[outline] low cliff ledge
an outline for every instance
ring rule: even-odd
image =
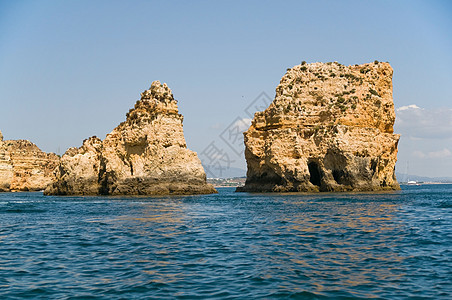
[[[59,161],[59,157],[53,153],[46,153],[42,151],[34,144],[27,140],[8,140],[4,141],[2,133],[0,131],[0,192],[35,191],[44,190],[48,184],[52,182],[53,178],[53,171]]]

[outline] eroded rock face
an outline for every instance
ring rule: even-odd
[[[42,151],[34,144],[26,140],[9,140],[3,141],[3,136],[0,131],[0,192],[21,191],[35,191],[44,190],[48,184],[52,182],[53,178],[53,171],[59,162],[59,157],[53,153],[46,153]]]
[[[393,71],[389,63],[374,63],[351,66],[344,66],[338,63],[303,63],[288,70],[277,87],[275,99],[265,111],[256,113],[249,129],[244,133],[245,141],[245,155],[248,167],[246,185],[237,191],[265,192],[279,192],[352,191],[372,191],[394,189],[400,189],[395,176],[394,170],[397,158],[397,147],[400,135],[393,134],[395,115],[392,94],[392,79]]]
[[[64,154],[56,171],[56,181],[45,190],[45,194],[50,195],[156,195],[173,194],[198,194],[217,193],[212,185],[206,183],[206,174],[196,153],[187,149],[182,126],[183,116],[178,113],[177,102],[168,86],[155,80],[150,88],[141,94],[141,98],[127,114],[126,120],[113,130],[103,141],[96,137],[92,137],[84,141],[80,148],[71,148]]]

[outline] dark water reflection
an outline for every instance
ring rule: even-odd
[[[452,185],[407,187],[402,192],[374,194],[268,195],[234,193],[232,189],[222,189],[218,195],[155,198],[43,197],[41,193],[0,194],[0,295],[2,299],[62,299],[235,298],[377,298],[388,299],[418,297],[437,299],[451,298]]]

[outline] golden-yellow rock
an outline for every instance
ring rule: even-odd
[[[288,70],[277,87],[275,99],[265,111],[256,113],[249,129],[244,133],[245,141],[245,155],[248,167],[246,185],[237,191],[261,192],[370,191],[394,189],[400,189],[394,171],[397,158],[397,147],[400,136],[393,133],[395,115],[392,94],[392,80],[393,70],[389,63],[376,62],[361,65],[345,66],[338,63],[303,63]]]
[[[207,184],[204,170],[196,153],[187,149],[182,126],[183,117],[178,112],[177,102],[168,86],[155,80],[150,88],[141,94],[141,98],[127,114],[126,121],[117,126],[103,141],[96,137],[92,137],[84,141],[80,148],[71,148],[64,154],[56,171],[56,181],[45,190],[46,195],[153,195],[176,194],[200,194],[217,193],[211,184]]]
[[[19,191],[35,191],[44,190],[48,184],[52,182],[53,178],[53,171],[59,161],[59,157],[53,153],[46,153],[42,151],[34,144],[26,140],[9,140],[3,141],[3,137],[0,131],[0,192]]]

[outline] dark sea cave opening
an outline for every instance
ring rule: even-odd
[[[309,162],[308,165],[308,167],[310,175],[310,181],[312,184],[320,187],[321,183],[321,175],[318,164],[315,162]]]

